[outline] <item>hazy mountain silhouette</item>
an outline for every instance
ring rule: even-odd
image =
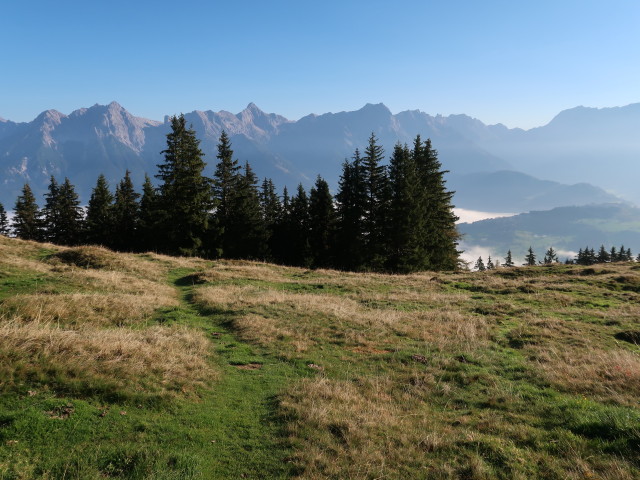
[[[207,174],[211,175],[216,163],[216,146],[221,130],[226,130],[231,139],[236,156],[241,162],[250,161],[258,175],[272,177],[280,189],[287,184],[292,190],[299,181],[309,186],[319,173],[335,187],[345,158],[350,158],[356,148],[363,149],[371,132],[376,133],[388,156],[396,142],[411,144],[416,135],[431,139],[445,168],[451,171],[450,186],[459,191],[453,202],[462,208],[506,210],[540,208],[610,200],[614,198],[594,186],[570,186],[538,180],[529,176],[572,183],[591,177],[595,185],[601,177],[609,189],[624,192],[635,198],[626,187],[637,175],[639,167],[630,160],[639,156],[640,144],[635,132],[640,121],[640,107],[632,105],[617,109],[574,109],[561,113],[547,126],[527,131],[496,125],[488,126],[466,115],[434,116],[415,110],[392,114],[384,104],[368,104],[356,111],[309,115],[296,121],[262,111],[253,103],[237,115],[229,112],[195,111],[184,115],[195,128],[208,163]],[[115,102],[106,106],[98,105],[77,110],[68,115],[52,110],[44,112],[31,122],[22,124],[0,119],[0,202],[11,209],[24,182],[30,182],[40,201],[52,174],[59,179],[68,176],[86,203],[99,173],[104,173],[113,187],[129,168],[137,185],[141,184],[145,172],[154,176],[170,128],[168,117],[162,122],[135,117]],[[530,176],[501,173],[506,170],[526,171]],[[598,153],[608,149],[608,156]]]

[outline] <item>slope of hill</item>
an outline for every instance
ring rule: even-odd
[[[118,254],[96,247],[65,248],[0,237],[0,477],[5,478],[354,478],[449,478],[632,479],[640,475],[640,408],[640,332],[638,328],[640,277],[636,264],[587,268],[562,266],[503,269],[488,273],[427,273],[405,276],[304,270],[250,262],[213,262],[146,254]]]
[[[540,257],[551,246],[571,257],[581,248],[588,246],[596,249],[601,245],[619,247],[622,243],[627,248],[631,248],[635,254],[640,253],[640,209],[625,204],[605,204],[574,207],[561,207],[546,211],[536,211],[504,218],[496,218],[458,225],[459,230],[463,235],[463,248],[472,249],[479,246],[491,252],[494,257],[503,257],[509,249],[519,258],[523,258],[526,251],[531,245]]]

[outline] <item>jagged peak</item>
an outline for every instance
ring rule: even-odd
[[[358,111],[372,111],[388,113],[390,115],[392,114],[389,108],[383,103],[371,104],[373,103],[367,103]]]
[[[67,116],[58,111],[54,109],[50,109],[41,113],[34,121],[37,122],[60,122],[61,119]]]

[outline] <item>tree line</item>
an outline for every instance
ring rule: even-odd
[[[587,266],[597,264],[623,262],[640,262],[640,254],[634,259],[633,255],[630,248],[625,248],[622,244],[619,249],[614,246],[609,249],[602,245],[596,254],[595,249],[590,247],[580,248],[577,254],[574,258],[566,258],[563,263],[569,265],[575,264]],[[538,260],[533,248],[530,246],[524,259],[523,266],[547,265],[560,262],[557,251],[550,247],[546,250],[543,260]],[[502,264],[498,261],[493,261],[490,255],[485,265],[481,255],[474,264],[474,269],[478,271],[484,271],[502,267],[514,267],[515,263],[513,260],[511,250],[509,250]]]
[[[344,161],[337,194],[332,196],[327,182],[319,176],[308,193],[300,183],[292,193],[285,187],[279,196],[271,179],[265,178],[260,184],[248,161],[241,166],[235,158],[228,135],[223,130],[217,146],[217,162],[212,179],[203,174],[206,164],[193,128],[187,127],[184,116],[172,116],[163,163],[158,165],[157,186],[146,175],[141,193],[136,192],[128,170],[112,192],[105,177],[99,176],[86,208],[82,208],[74,187],[66,177],[62,185],[52,176],[41,210],[28,183],[15,203],[13,221],[9,224],[5,209],[0,204],[0,234],[64,245],[97,244],[121,251],[154,251],[171,254],[217,258],[265,260],[287,265],[360,271],[408,272],[426,270],[454,270],[459,262],[457,218],[453,212],[452,193],[446,189],[442,166],[430,141],[417,136],[411,146],[396,144],[386,166],[383,148],[372,133],[363,152],[356,149],[351,159]]]

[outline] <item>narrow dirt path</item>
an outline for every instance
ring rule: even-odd
[[[295,474],[293,465],[287,460],[291,452],[286,438],[285,425],[277,414],[277,395],[301,374],[293,365],[268,355],[253,346],[238,340],[228,328],[228,317],[204,312],[191,300],[194,288],[184,270],[173,273],[171,280],[180,293],[182,304],[179,313],[181,323],[198,326],[204,330],[214,344],[215,355],[213,361],[221,376],[201,402],[192,406],[194,415],[201,419],[193,434],[207,444],[206,458],[202,459],[203,478],[218,478],[223,479],[246,478],[267,479],[289,478]]]

